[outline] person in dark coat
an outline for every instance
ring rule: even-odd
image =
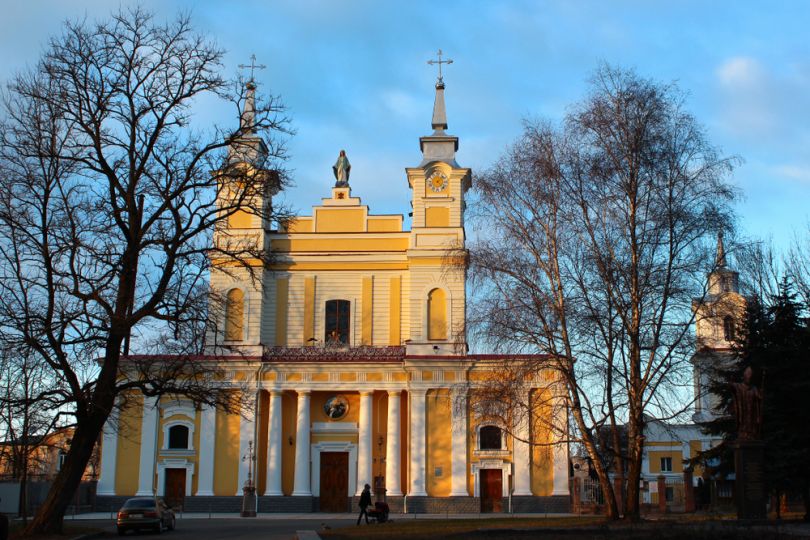
[[[358,515],[357,525],[360,525],[361,520],[365,515],[365,520],[367,525],[369,523],[367,509],[371,504],[371,500],[370,485],[365,483],[364,489],[361,494],[359,502],[360,512],[359,517]]]

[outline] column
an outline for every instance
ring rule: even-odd
[[[295,460],[294,479],[294,485],[293,496],[312,496],[311,490],[310,467],[310,390],[298,390]]]
[[[530,440],[530,396],[528,392],[523,392],[519,401],[525,404],[526,412],[518,411],[514,420],[513,428],[513,452],[514,474],[513,481],[514,491],[513,495],[522,496],[532,495],[531,490],[530,445],[528,441]]]
[[[555,400],[554,407],[554,435],[555,443],[552,451],[554,458],[554,482],[551,493],[553,495],[569,495],[570,486],[568,482],[568,422],[566,414],[567,410],[565,404],[565,399],[560,397]],[[557,390],[557,396],[565,396],[562,390]]]
[[[268,446],[268,458],[266,474],[266,485],[265,496],[279,496],[283,495],[281,482],[282,478],[282,392],[277,390],[270,391],[269,407]]]
[[[451,496],[468,496],[467,481],[467,405],[466,392],[454,390],[451,394],[452,435],[451,440],[452,449],[451,462]]]
[[[253,441],[253,456],[255,460],[257,450],[257,446],[254,439],[255,435],[255,429],[256,407],[258,403],[255,391],[246,401],[245,410],[240,417],[239,451],[237,491],[235,495],[239,496],[243,496],[243,488],[247,481],[249,472],[250,462],[248,458],[249,448],[249,443]],[[253,468],[254,476],[256,468],[254,460]],[[254,477],[254,487],[255,485],[255,476]]]
[[[409,496],[426,496],[425,483],[426,455],[425,450],[426,441],[425,432],[425,403],[426,389],[409,390],[410,410],[410,483]]]
[[[214,464],[216,425],[216,408],[204,404],[201,411],[201,415],[199,445],[199,459],[198,482],[197,496],[213,496]]]
[[[157,431],[159,411],[157,405],[158,401],[156,397],[150,397],[144,396],[140,446],[139,469],[139,480],[138,489],[136,496],[154,496],[155,455],[157,440]]]
[[[97,491],[97,495],[111,496],[115,496],[115,479],[117,459],[118,423],[118,410],[114,407],[104,427],[101,454],[101,468]]]
[[[373,391],[360,391],[360,398],[358,448],[357,485],[356,496],[361,495],[365,484],[373,484],[372,471],[372,452],[373,448],[372,444],[372,425]]]
[[[385,485],[386,483],[386,496],[401,496],[401,473],[400,469],[401,451],[400,415],[401,403],[401,391],[388,391],[387,427],[386,454]]]

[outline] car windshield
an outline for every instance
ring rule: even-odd
[[[133,509],[152,508],[156,506],[154,500],[148,499],[131,499],[126,501],[123,508],[128,509]]]

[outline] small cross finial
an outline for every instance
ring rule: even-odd
[[[250,81],[253,82],[254,80],[254,69],[266,69],[267,66],[262,64],[256,64],[256,55],[252,53],[251,57],[251,64],[247,65],[248,64],[239,64],[238,67],[240,69],[250,69]]]
[[[438,83],[443,84],[442,71],[442,64],[452,64],[454,60],[450,59],[442,60],[443,51],[440,48],[437,52],[438,60],[431,59],[426,62],[430,65],[438,65]]]

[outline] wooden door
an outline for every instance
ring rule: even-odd
[[[502,512],[502,469],[481,469],[479,472],[481,513]]]
[[[164,491],[166,504],[171,508],[176,509],[182,509],[184,502],[186,478],[186,469],[171,468],[166,470],[165,483],[165,487]]]
[[[348,485],[348,464],[349,454],[345,452],[321,452],[320,457],[320,510],[326,512],[349,512]]]

